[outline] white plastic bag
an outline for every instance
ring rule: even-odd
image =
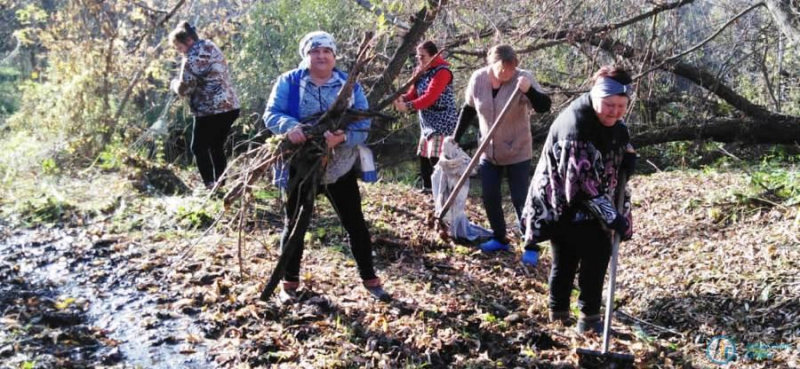
[[[458,147],[450,136],[444,140],[442,153],[432,175],[432,187],[437,215],[442,210],[443,206],[462,174],[467,168],[470,158],[465,152]],[[477,239],[492,237],[493,232],[482,227],[469,222],[464,211],[469,190],[469,177],[458,192],[454,201],[443,218],[443,221],[449,226],[449,233],[452,238],[473,241]],[[477,169],[473,167],[473,176]]]
[[[374,160],[373,155],[370,149],[364,145],[356,145],[359,152],[359,166],[361,174],[361,181],[368,183],[373,183],[378,180],[377,169]]]

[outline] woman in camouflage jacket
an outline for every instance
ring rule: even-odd
[[[184,55],[179,77],[171,82],[171,89],[180,96],[189,96],[191,110],[195,117],[191,149],[195,157],[203,182],[208,189],[212,188],[224,172],[226,167],[226,159],[223,147],[231,127],[239,114],[240,104],[237,96],[231,84],[228,65],[220,49],[210,41],[199,38],[194,27],[184,20],[170,35],[170,40],[176,49]]]

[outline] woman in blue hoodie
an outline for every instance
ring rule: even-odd
[[[288,192],[286,204],[286,220],[281,242],[282,250],[287,248],[295,250],[285,271],[279,297],[285,304],[294,301],[298,294],[300,265],[302,257],[304,236],[310,222],[316,193],[323,192],[332,204],[343,226],[349,235],[351,249],[364,285],[372,296],[382,301],[391,300],[390,295],[383,290],[380,279],[376,275],[373,265],[370,234],[363,216],[355,166],[358,156],[357,145],[365,143],[370,125],[370,120],[361,120],[350,124],[345,130],[329,131],[324,134],[328,152],[328,158],[320,187],[302,181]],[[333,103],[347,79],[347,74],[335,68],[337,49],[334,38],[326,32],[318,31],[305,35],[300,43],[300,54],[303,60],[299,67],[280,76],[274,86],[268,101],[264,117],[265,126],[276,134],[286,135],[291,142],[298,145],[304,143],[308,138],[303,131],[302,119],[327,111]],[[360,85],[356,84],[350,99],[352,110],[367,110],[368,103]],[[289,182],[300,170],[294,159],[288,163]]]

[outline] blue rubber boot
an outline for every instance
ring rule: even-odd
[[[522,256],[522,264],[534,267],[538,265],[539,254],[538,251],[534,250],[525,250]]]
[[[485,242],[480,245],[482,252],[486,253],[490,253],[500,251],[507,251],[511,248],[509,244],[505,244],[495,239],[490,240]]]

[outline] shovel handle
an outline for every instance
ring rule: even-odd
[[[515,90],[495,120],[491,128],[487,133],[468,165],[465,171],[464,171],[445,202],[440,212],[437,216],[437,219],[441,221],[454,201],[457,194],[473,169],[477,164],[482,154],[486,149],[493,136],[498,129],[503,118],[506,114],[513,103],[521,92],[519,86],[515,86]]]
[[[609,283],[607,291],[607,300],[605,306],[605,315],[603,335],[602,354],[608,353],[610,341],[610,336],[611,322],[613,310],[613,304],[616,280],[616,273],[618,261],[618,251],[621,240],[621,235],[617,232],[613,232],[611,262],[609,274]],[[622,214],[624,210],[625,192],[625,188],[627,184],[627,177],[623,170],[619,173],[616,195],[616,209],[619,214]]]

